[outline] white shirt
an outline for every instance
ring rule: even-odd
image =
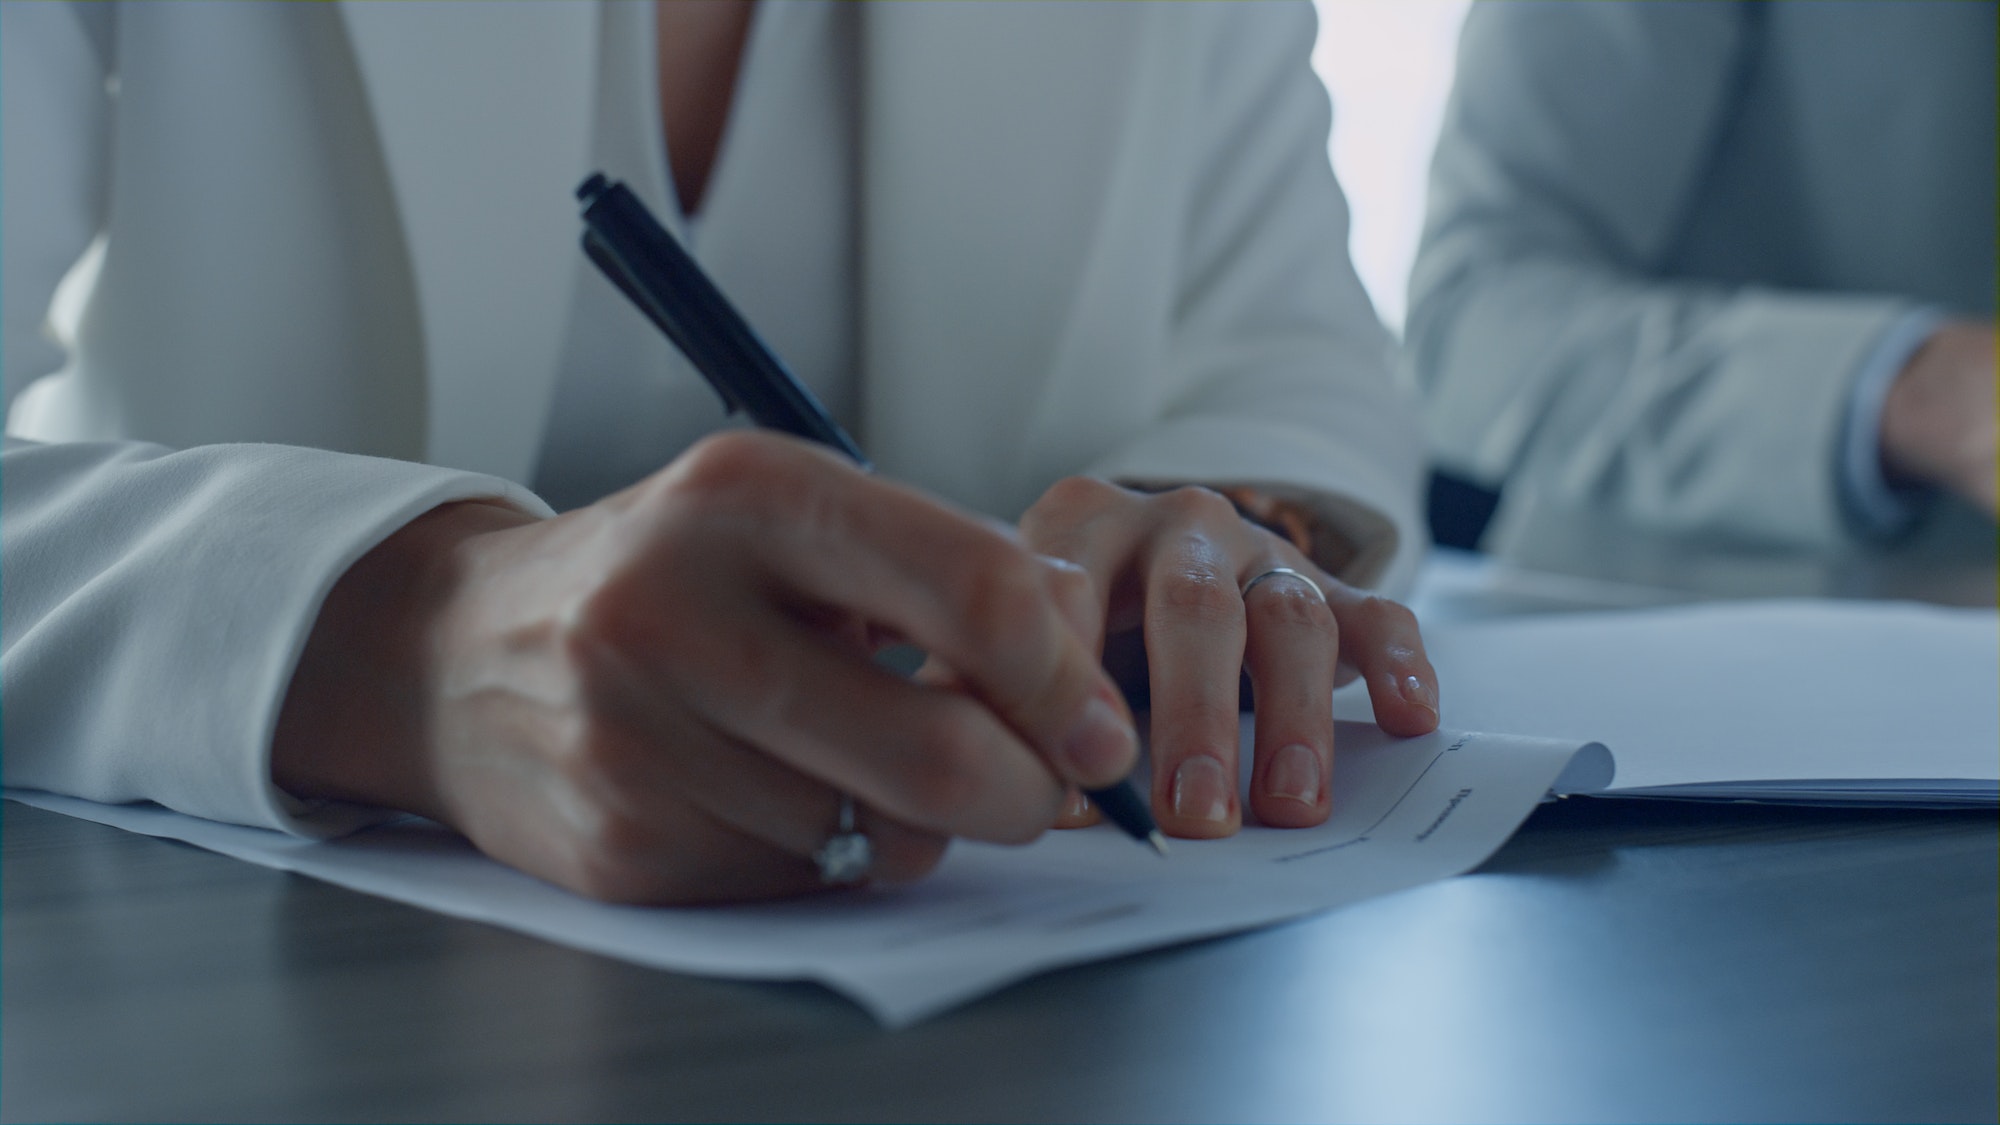
[[[856,57],[854,11],[831,0],[764,0],[757,4],[728,121],[699,213],[689,217],[674,193],[659,102],[654,5],[648,0],[604,0],[592,162],[613,178],[623,180],[686,245],[760,334],[844,426],[853,428],[857,411],[855,206]],[[700,436],[728,423],[716,394],[664,336],[594,269],[579,270],[556,389],[533,486],[557,510],[584,505],[647,476]]]

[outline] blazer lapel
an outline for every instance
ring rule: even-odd
[[[539,448],[580,256],[572,188],[585,175],[590,151],[598,5],[582,3],[366,3],[347,0],[342,6],[403,224],[423,326],[428,390],[426,457],[436,463],[529,482]]]
[[[1021,437],[1034,417],[1043,386],[1063,362],[1063,339],[1111,189],[1150,5],[926,4],[869,5],[862,11],[862,361],[864,374],[861,440],[882,468],[996,513],[1012,515],[1029,500]]]

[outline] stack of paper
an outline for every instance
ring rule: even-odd
[[[1859,601],[1777,600],[1539,616],[1426,626],[1426,646],[1441,678],[1444,721],[1453,727],[1602,741],[1617,758],[1617,784],[1610,794],[1878,805],[1991,805],[2000,795],[2000,618],[1994,611]],[[1349,719],[1368,715],[1366,698],[1349,689],[1336,696],[1336,713]]]

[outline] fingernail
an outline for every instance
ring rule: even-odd
[[[1172,803],[1175,814],[1185,819],[1227,822],[1229,809],[1229,782],[1222,765],[1216,758],[1198,754],[1183,761],[1176,771],[1172,791]]]
[[[1086,783],[1102,783],[1115,779],[1127,765],[1136,751],[1136,733],[1110,702],[1101,696],[1092,696],[1082,716],[1069,732],[1062,746],[1062,752],[1073,772],[1074,779]]]
[[[1435,689],[1415,675],[1406,675],[1399,684],[1400,692],[1407,701],[1431,712],[1434,717],[1438,714],[1437,695]]]
[[[1080,791],[1072,791],[1063,814],[1067,818],[1081,818],[1088,814],[1090,807],[1088,800]]]
[[[1267,772],[1265,790],[1270,797],[1291,799],[1310,806],[1318,804],[1321,772],[1319,755],[1310,747],[1300,744],[1292,744],[1284,747],[1277,752]]]

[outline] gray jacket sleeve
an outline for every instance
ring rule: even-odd
[[[1509,4],[1475,5],[1462,32],[1457,80],[1434,162],[1426,228],[1411,282],[1407,361],[1423,395],[1434,453],[1441,464],[1488,483],[1506,483],[1509,506],[1530,497],[1560,506],[1602,509],[1668,532],[1827,547],[1855,534],[1843,503],[1838,464],[1853,385],[1876,344],[1914,305],[1901,299],[1672,278],[1672,250],[1732,115],[1754,18],[1739,4]]]

